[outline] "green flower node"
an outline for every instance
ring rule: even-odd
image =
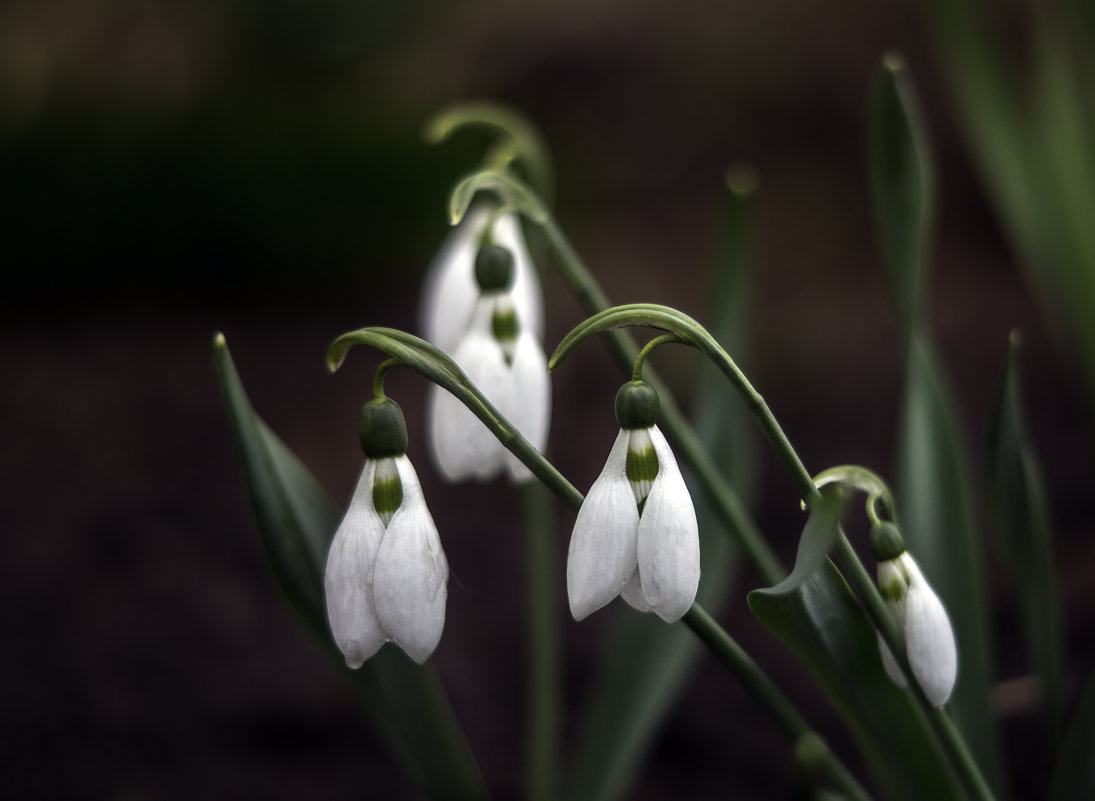
[[[907,550],[902,536],[895,524],[888,522],[879,522],[872,526],[869,533],[869,545],[872,553],[878,561],[889,561],[897,558]]]
[[[487,244],[478,250],[475,263],[475,274],[476,280],[482,292],[501,292],[511,288],[514,278],[514,259],[512,254],[507,248],[491,244]]]
[[[388,458],[380,461],[377,466],[373,487],[373,499],[374,509],[387,527],[403,500],[403,487],[394,460]]]
[[[615,415],[622,429],[628,430],[649,428],[657,422],[659,411],[659,399],[656,390],[649,384],[640,380],[634,380],[624,385],[618,392],[615,402]]]
[[[362,449],[369,459],[379,459],[405,455],[407,446],[407,430],[404,416],[398,404],[383,395],[365,404],[362,409],[359,425],[359,437]]]

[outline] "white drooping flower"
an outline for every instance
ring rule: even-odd
[[[936,707],[942,707],[950,697],[957,676],[957,652],[952,626],[942,602],[924,577],[917,563],[905,550],[893,558],[879,561],[877,568],[878,586],[889,610],[904,636],[908,659],[913,675],[930,702]],[[905,676],[879,633],[878,642],[883,665],[891,680],[903,688],[908,688]]]
[[[475,275],[475,264],[485,228],[498,207],[495,203],[480,200],[466,214],[460,223],[449,233],[426,273],[420,313],[420,328],[423,338],[451,355],[467,331],[481,294]],[[542,292],[538,275],[527,248],[517,215],[511,212],[504,212],[494,218],[490,238],[493,243],[509,250],[513,257],[513,282],[509,292],[522,327],[530,331],[537,341],[542,341],[544,316]]]
[[[420,665],[427,660],[438,644],[444,626],[447,591],[448,567],[435,524],[425,502],[419,480],[405,452],[405,431],[403,427],[402,448],[366,448],[367,459],[349,505],[331,543],[326,565],[324,583],[328,618],[334,639],[349,667],[357,669],[386,642],[393,641]],[[369,437],[363,412],[362,443],[368,444]],[[380,402],[399,410],[395,404],[386,399]]]
[[[513,259],[503,247],[483,247],[477,259],[480,295],[465,332],[452,353],[453,360],[487,399],[538,450],[543,451],[546,445],[551,412],[551,390],[546,358],[538,339],[523,323],[511,292]],[[471,478],[487,480],[506,470],[515,481],[525,481],[532,475],[462,403],[446,391],[435,385],[430,389],[428,415],[431,449],[438,467],[447,479],[455,481]]]
[[[590,489],[578,513],[570,542],[567,566],[568,596],[573,617],[579,621],[607,604],[618,595],[639,611],[653,611],[669,623],[677,620],[691,607],[698,589],[700,570],[698,526],[693,503],[670,447],[654,422],[657,415],[657,396],[649,385],[636,381],[624,386],[617,400],[617,415],[622,427],[603,470]],[[638,415],[634,414],[636,407],[645,407]]]

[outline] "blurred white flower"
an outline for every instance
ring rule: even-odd
[[[951,624],[942,602],[928,583],[914,559],[906,551],[891,559],[878,561],[877,578],[880,591],[905,640],[908,659],[913,675],[929,700],[936,707],[942,707],[949,698],[956,680],[957,668],[956,644]],[[904,675],[882,637],[877,635],[883,665],[891,680],[903,688],[908,686]]]
[[[551,412],[551,390],[546,358],[537,338],[523,325],[508,292],[484,292],[479,299],[466,331],[452,354],[453,359],[485,396],[537,450],[543,451],[546,445]],[[443,475],[452,482],[471,478],[487,480],[505,470],[516,481],[525,481],[532,475],[463,404],[440,387],[432,385],[428,405],[429,440],[434,458]]]
[[[426,273],[420,310],[420,329],[422,337],[450,355],[454,352],[469,326],[481,293],[476,280],[475,265],[485,228],[498,203],[481,200],[470,208],[458,226],[450,231]],[[537,341],[542,341],[544,313],[542,293],[538,275],[527,248],[517,215],[509,212],[498,215],[493,224],[492,242],[509,250],[513,257],[513,280],[510,294],[522,327],[530,332]]]
[[[394,641],[415,661],[423,664],[437,646],[444,626],[447,592],[448,566],[432,516],[427,508],[414,467],[405,455],[367,459],[353,496],[330,546],[325,573],[325,590],[328,618],[335,641],[351,668],[358,668],[387,641]]]
[[[580,621],[619,595],[639,611],[653,611],[669,623],[677,620],[691,607],[698,589],[700,573],[698,526],[693,504],[670,447],[655,424],[645,428],[621,429],[601,474],[592,485],[578,513],[570,542],[567,567],[567,583],[571,612]]]

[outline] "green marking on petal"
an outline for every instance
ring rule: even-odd
[[[899,580],[896,579],[879,585],[879,590],[884,600],[896,602],[900,602],[904,600],[907,593],[907,585]]]
[[[401,482],[394,461],[386,458],[378,463],[373,485],[373,500],[374,508],[386,527],[402,503],[403,495]]]
[[[517,314],[512,304],[499,302],[495,307],[492,316],[492,334],[502,349],[505,361],[508,367],[512,364],[513,354],[520,330]]]
[[[633,432],[630,440],[625,463],[625,473],[633,491],[640,514],[643,508],[659,469],[657,456],[647,430],[641,429]]]

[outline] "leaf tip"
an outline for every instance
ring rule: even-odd
[[[760,182],[760,176],[755,168],[747,164],[735,164],[728,168],[725,175],[725,183],[727,188],[733,195],[745,198],[753,195],[757,192]]]
[[[881,65],[883,70],[892,76],[896,76],[904,72],[906,68],[906,62],[904,56],[899,52],[895,50],[891,50],[884,53],[881,60]]]
[[[227,343],[223,332],[218,331],[214,334],[213,341],[213,345],[214,351],[227,350]]]

